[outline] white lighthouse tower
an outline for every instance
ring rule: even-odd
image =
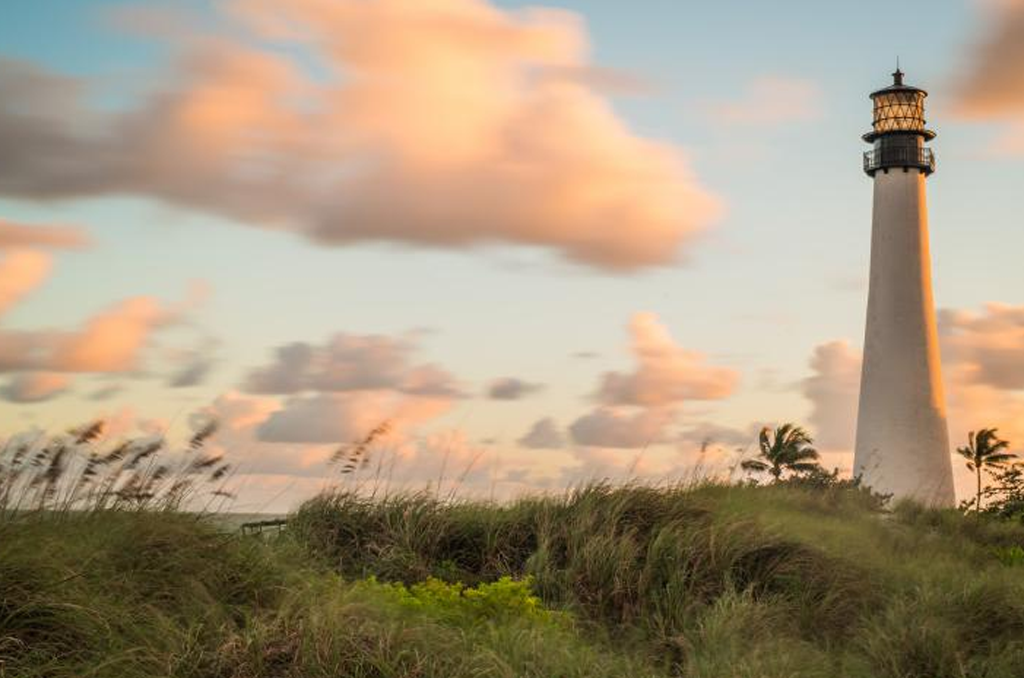
[[[862,137],[874,147],[864,155],[864,170],[874,181],[870,279],[854,464],[854,474],[861,475],[865,485],[898,498],[911,498],[931,506],[951,506],[955,502],[931,279],[925,179],[935,170],[934,154],[923,145],[936,134],[925,128],[924,107],[925,91],[903,84],[903,73],[897,68],[892,85],[870,94],[874,107],[873,130]]]

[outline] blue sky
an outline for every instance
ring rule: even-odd
[[[929,90],[929,122],[937,131],[938,172],[928,180],[937,306],[980,314],[985,303],[1024,304],[1019,198],[1024,156],[991,152],[1007,128],[1002,120],[966,119],[958,113],[963,83],[979,66],[975,47],[990,37],[994,9],[980,2],[716,3],[647,2],[640,10],[623,2],[557,2],[584,21],[593,66],[613,70],[629,87],[594,90],[635,138],[660,140],[682,154],[700,190],[715,196],[724,210],[703,236],[684,245],[685,261],[624,272],[566,261],[557,247],[498,242],[480,247],[430,246],[416,240],[325,246],[286,229],[270,230],[199,206],[168,202],[134,189],[40,200],[0,188],[0,218],[25,225],[67,224],[88,232],[94,242],[87,250],[56,251],[49,278],[0,318],[0,327],[18,330],[73,328],[122,298],[145,294],[172,304],[185,298],[189,285],[201,280],[210,294],[189,307],[187,321],[153,335],[144,363],[116,373],[81,371],[68,390],[38,402],[0,402],[6,428],[63,426],[95,415],[124,411],[183,427],[190,413],[243,385],[246,373],[269,362],[276,347],[292,342],[322,344],[333,334],[401,336],[416,345],[414,362],[441,365],[469,396],[408,432],[412,441],[452,427],[504,458],[558,457],[554,467],[587,465],[587,446],[568,442],[554,453],[523,448],[515,442],[537,419],[552,417],[563,431],[593,407],[603,373],[627,373],[636,362],[627,327],[636,312],[653,312],[679,346],[704,354],[706,364],[732,368],[740,380],[727,397],[673,403],[678,412],[662,448],[679,449],[678,432],[712,424],[743,432],[758,423],[813,420],[816,406],[800,384],[815,375],[809,362],[816,347],[842,339],[856,352],[861,341],[868,266],[871,182],[860,170],[861,135],[870,125],[869,91],[887,85],[897,54],[910,82]],[[133,2],[15,2],[6,5],[0,27],[0,58],[14,58],[78,79],[99,111],[131,110],[149,94],[171,86],[167,68],[176,50],[155,30],[130,35],[116,10],[147,8]],[[190,388],[167,389],[176,354],[196,350],[213,355],[209,377]],[[520,401],[495,401],[482,396],[491,380],[513,376],[545,387]],[[188,1],[175,10],[210,31],[226,22],[218,5]],[[124,389],[101,403],[84,396],[109,382]],[[497,10],[517,18],[521,2],[497,2]],[[1002,391],[1011,413],[1019,393]],[[633,223],[614,223],[626,240]],[[952,421],[955,432],[975,425]],[[850,464],[836,449],[835,463]]]

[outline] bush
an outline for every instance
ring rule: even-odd
[[[807,490],[825,499],[853,501],[870,511],[879,511],[885,509],[892,498],[891,494],[878,493],[863,484],[861,475],[850,478],[840,477],[838,468],[830,472],[817,465],[810,470],[789,476],[778,484],[800,489]]]
[[[1024,565],[1024,548],[1018,545],[1014,545],[1009,547],[992,549],[994,553],[1001,563],[1010,567],[1018,567]]]
[[[407,587],[399,582],[381,584],[373,577],[360,585],[380,592],[403,607],[436,617],[462,624],[467,624],[522,619],[540,622],[553,622],[555,618],[550,611],[544,609],[539,598],[531,593],[531,578],[516,580],[506,576],[492,583],[483,583],[471,588],[459,582],[450,583],[434,578]]]

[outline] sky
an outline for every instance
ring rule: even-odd
[[[555,489],[593,478],[726,476],[752,448],[759,427],[791,421],[808,427],[828,467],[851,469],[870,242],[871,180],[861,172],[862,134],[870,128],[870,92],[890,83],[897,56],[910,84],[924,88],[939,168],[928,180],[933,270],[951,438],[959,446],[973,429],[994,426],[1024,453],[1024,288],[1020,194],[1024,181],[1024,1],[711,3],[582,1],[543,5],[484,0],[243,0],[171,3],[77,0],[12,0],[4,4],[0,33],[0,437],[106,419],[108,437],[161,434],[178,440],[211,417],[222,425],[212,443],[236,463],[237,511],[283,511],[337,478],[326,459],[385,420],[392,425],[376,451],[375,473],[399,487],[449,486],[497,497]],[[970,474],[954,459],[960,496],[970,493]]]

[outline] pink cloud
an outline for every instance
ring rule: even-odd
[[[48,248],[79,248],[88,244],[88,239],[80,229],[64,226],[23,224],[0,218],[0,315],[17,303],[44,281],[52,268],[52,257],[41,249]]]
[[[12,249],[0,253],[0,315],[16,304],[46,279],[52,267],[52,259],[48,253],[31,249]]]
[[[548,417],[536,421],[531,427],[517,442],[520,446],[532,449],[554,449],[563,447],[565,441],[563,433],[552,418]]]
[[[997,427],[1001,436],[1011,441],[1013,451],[1024,451],[1024,353],[1019,349],[1024,337],[1024,308],[991,302],[982,312],[945,309],[939,311],[939,329],[951,446],[951,452],[966,442],[969,431],[990,427]],[[852,451],[856,418],[861,354],[843,342],[833,342],[816,347],[811,363],[814,374],[802,382],[804,394],[812,404],[811,421],[816,438],[827,449],[835,453]],[[969,480],[959,460],[954,459],[958,492],[962,494],[969,489]]]
[[[291,397],[285,402],[283,408],[272,413],[257,429],[258,439],[269,442],[316,443],[349,443],[363,438],[374,428],[385,421],[391,423],[394,433],[398,434],[441,415],[452,407],[449,399],[413,397],[388,391],[363,391],[352,393],[324,393]]]
[[[589,77],[565,77],[565,73],[592,73],[584,25],[576,14],[553,10],[501,10],[481,0],[285,0],[232,2],[232,38],[181,36],[182,52],[170,73],[155,74],[153,81],[171,83],[120,113],[94,111],[75,96],[75,83],[24,64],[8,64],[0,73],[0,141],[10,156],[0,170],[0,193],[22,197],[63,197],[129,193],[214,212],[265,227],[290,229],[326,245],[389,241],[436,247],[461,247],[499,243],[546,248],[576,262],[619,271],[668,264],[684,256],[720,210],[717,201],[693,177],[683,151],[669,144],[641,138],[627,128]],[[294,55],[300,53],[318,65],[323,75],[312,79]],[[20,115],[21,110],[46,110],[42,117]]]
[[[140,353],[153,331],[170,322],[173,318],[157,299],[149,297],[135,297],[118,303],[88,320],[81,330],[56,337],[50,359],[52,366],[56,369],[75,372],[124,372],[138,368]]]
[[[38,370],[83,373],[125,373],[142,367],[142,357],[155,331],[180,321],[190,304],[167,305],[152,297],[134,297],[117,303],[89,318],[81,328],[74,330],[0,330],[0,371]]]
[[[495,400],[517,400],[541,391],[544,387],[543,384],[533,383],[514,377],[504,377],[492,381],[487,392],[488,397]]]
[[[967,311],[942,310],[939,314],[939,324],[944,359],[956,365],[961,380],[1009,390],[1024,389],[1024,306],[1013,306],[991,302],[980,314]]]
[[[1024,60],[1024,0],[1001,0],[988,3],[985,31],[975,43],[968,68],[959,78],[958,109],[960,113],[969,117],[987,118],[994,117],[1016,117],[1024,107],[1024,83],[1020,76],[1019,66]]]
[[[595,447],[622,448],[640,448],[657,444],[665,440],[665,428],[675,420],[674,412],[664,409],[643,409],[636,411],[611,407],[601,407],[581,417],[572,423],[569,428],[573,441],[580,445]]]
[[[961,71],[956,82],[955,112],[965,119],[1001,122],[1006,125],[990,150],[994,154],[1024,154],[1024,80],[1020,75],[1020,64],[1024,62],[1024,0],[999,0],[985,3],[987,7],[985,29],[973,46],[967,68]]]
[[[194,413],[190,418],[193,428],[199,429],[210,420],[217,421],[219,435],[226,431],[242,431],[253,428],[263,422],[271,413],[282,408],[276,399],[250,396],[233,391],[229,391],[218,396],[207,406]]]
[[[178,322],[209,293],[202,283],[194,283],[186,300],[176,305],[165,305],[152,297],[135,297],[118,302],[88,319],[83,326],[75,330],[56,329],[26,330],[0,329],[0,372],[27,372],[12,379],[6,389],[8,398],[20,402],[37,402],[64,392],[68,379],[53,373],[109,373],[134,371],[140,367],[142,354],[154,333],[161,328]],[[41,248],[81,248],[89,243],[81,229],[63,226],[21,224],[0,218],[0,315],[20,301],[46,279],[52,268],[52,256]],[[199,377],[194,371],[186,376],[193,382]]]
[[[481,480],[472,468],[487,449],[471,442],[463,430],[424,432],[423,427],[448,410],[451,402],[416,397],[392,391],[360,391],[296,396],[282,403],[273,398],[231,392],[223,394],[190,417],[194,428],[212,419],[220,424],[210,444],[212,450],[225,453],[235,463],[243,476],[277,474],[292,477],[297,484],[310,486],[309,479],[317,479],[316,489],[342,482],[386,481],[378,475],[386,472],[388,487],[393,490],[404,488],[419,489],[443,476],[445,483]],[[342,476],[328,461],[338,448],[361,440],[384,420],[392,425],[367,451],[370,469],[359,468],[350,476]],[[247,496],[253,495],[253,488],[247,488]]]
[[[272,394],[291,394],[306,391],[338,392],[366,390],[394,390],[413,395],[444,397],[456,397],[462,395],[453,376],[438,366],[430,364],[413,364],[412,357],[417,347],[410,340],[379,335],[358,335],[337,333],[321,346],[298,341],[279,347],[272,362],[250,372],[245,381],[245,390],[255,393]]]
[[[680,406],[691,401],[723,400],[734,391],[739,378],[739,373],[730,368],[707,365],[704,354],[680,347],[654,313],[636,313],[630,320],[631,348],[637,366],[631,373],[609,372],[604,375],[596,395],[601,404],[598,408],[576,420],[569,428],[573,441],[580,445],[634,449],[668,440],[668,428],[675,422]]]
[[[0,396],[9,401],[19,403],[31,403],[44,401],[52,398],[66,390],[70,384],[70,380],[67,375],[53,372],[26,372],[14,376],[4,387],[0,388]]]
[[[67,226],[41,225],[32,225],[14,222],[0,218],[0,249],[11,247],[79,248],[84,247],[89,244],[89,240],[85,233],[79,228]]]
[[[809,419],[818,447],[828,450],[852,450],[855,437],[855,418],[858,405],[861,366],[862,360],[861,353],[844,341],[834,341],[815,347],[810,362],[813,375],[803,380],[801,385],[804,396],[811,402],[812,408]]]
[[[610,372],[605,375],[598,393],[599,400],[610,405],[662,406],[692,400],[717,400],[730,396],[740,377],[734,369],[706,365],[704,354],[679,347],[654,313],[638,313],[631,319],[629,327],[632,338],[632,351],[637,362],[637,368],[631,373]]]

